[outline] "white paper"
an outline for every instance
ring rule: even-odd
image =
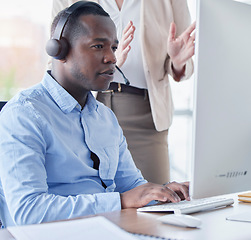
[[[251,0],[234,0],[234,1],[243,3],[250,4],[251,6]]]
[[[245,211],[245,212],[233,215],[230,216],[226,218],[227,220],[236,221],[247,222],[251,222],[251,211],[247,212],[249,211]]]
[[[29,225],[10,227],[7,228],[9,232],[13,235],[16,240],[53,240],[57,239],[64,240],[84,240],[98,240],[102,239],[117,240],[119,239],[124,240],[134,240],[138,239],[133,236],[127,232],[123,230],[102,216],[98,216],[96,217],[88,218],[84,219],[67,221],[63,221],[50,223],[39,224]]]

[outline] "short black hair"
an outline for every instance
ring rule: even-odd
[[[80,16],[87,15],[95,15],[109,17],[111,16],[98,4],[94,2],[86,1],[82,1],[83,5],[78,8],[70,15],[66,24],[63,30],[62,37],[66,38],[67,39],[69,44],[71,45],[74,43],[75,39],[84,34],[85,30],[83,26],[80,22],[79,20]],[[67,14],[66,11],[69,8],[65,8],[65,9],[59,12],[54,19],[51,26],[51,38],[53,37],[56,27],[61,18],[62,18]]]

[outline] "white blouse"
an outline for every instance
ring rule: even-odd
[[[114,22],[116,26],[117,30],[117,36],[119,40],[121,39],[123,30],[129,22],[131,20],[136,28],[134,38],[131,43],[131,50],[128,55],[127,60],[121,68],[125,75],[129,80],[131,84],[130,85],[135,87],[147,89],[147,86],[143,66],[142,52],[141,45],[140,22],[140,18],[141,0],[124,0],[120,11],[115,0],[100,0],[99,2],[102,7],[108,12],[111,18]],[[124,83],[124,80],[120,73],[116,71],[114,78],[114,82]]]

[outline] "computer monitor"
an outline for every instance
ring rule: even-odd
[[[231,0],[197,0],[197,7],[196,30],[195,53],[195,79],[193,129],[192,173],[191,182],[190,193],[193,198],[200,198],[214,196],[243,191],[251,190],[251,5]]]

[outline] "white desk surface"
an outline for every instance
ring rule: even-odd
[[[142,213],[138,212],[134,209],[130,209],[108,213],[101,214],[127,231],[154,235],[178,240],[212,240],[251,240],[251,222],[239,222],[226,220],[226,217],[236,214],[245,212],[249,213],[251,218],[251,203],[242,203],[237,200],[237,194],[231,195],[235,200],[235,205],[219,209],[201,212],[193,214],[192,215],[202,219],[202,226],[198,229],[184,228],[163,224],[155,219],[164,214],[156,213]],[[0,240],[9,240],[13,239],[12,237],[6,229],[0,231]]]
[[[235,202],[233,206],[207,211],[196,213],[190,215],[200,218],[202,221],[202,225],[197,229],[191,229],[172,226],[166,225],[168,236],[165,234],[166,237],[178,239],[208,240],[251,240],[251,222],[242,222],[232,221],[226,220],[226,217],[245,212],[250,214],[250,220],[251,218],[251,203],[243,203],[238,201],[235,196]],[[160,230],[159,233],[161,235],[162,230]]]

